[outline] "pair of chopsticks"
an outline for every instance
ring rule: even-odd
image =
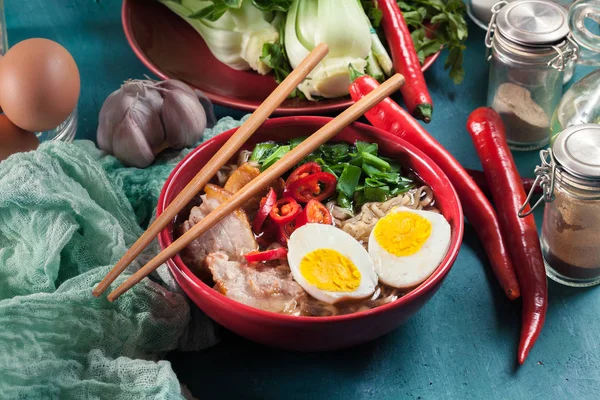
[[[220,205],[130,277],[106,297],[112,302],[179,252],[229,214],[240,207],[248,200],[257,194],[315,150],[374,106],[400,88],[404,82],[403,75],[397,74],[390,78],[378,88],[354,104],[325,125]],[[255,111],[251,116],[231,137],[170,204],[155,221],[124,255],[93,291],[94,297],[102,294],[126,268],[176,216],[225,164],[238,152],[241,147],[271,114],[305,78],[328,53],[328,47],[324,44],[319,44],[268,97]]]

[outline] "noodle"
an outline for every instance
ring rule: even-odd
[[[372,202],[364,204],[358,214],[354,215],[351,210],[345,209],[336,205],[334,201],[328,203],[327,205],[331,212],[336,227],[341,229],[352,236],[366,247],[372,230],[379,219],[386,215],[392,208],[402,206],[413,209],[427,209],[438,212],[432,208],[434,204],[433,191],[429,186],[422,186],[383,202]]]
[[[371,309],[395,301],[404,294],[398,289],[383,284],[379,284],[372,296],[368,299],[349,301],[333,304],[328,304],[308,296],[300,303],[299,307],[293,310],[289,310],[286,312],[292,315],[317,316],[332,316],[349,314]]]

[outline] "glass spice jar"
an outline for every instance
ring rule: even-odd
[[[558,4],[543,0],[520,0],[509,3],[503,0],[492,8],[492,15],[485,41],[491,53],[488,59],[491,63],[489,75],[487,104],[499,113],[505,125],[507,140],[510,148],[514,150],[533,150],[545,146],[549,140],[550,119],[561,97],[566,67],[576,59],[578,52],[577,46],[570,37],[566,10]]]
[[[542,251],[548,277],[564,285],[580,287],[596,285],[600,283],[600,124],[587,124],[569,127],[559,135],[551,149],[540,151],[542,165],[535,168],[536,180],[534,187],[539,183],[543,189],[544,194],[529,211],[523,212],[532,196],[533,188],[526,201],[518,216],[529,215],[541,202],[546,201],[543,219],[541,238]]]

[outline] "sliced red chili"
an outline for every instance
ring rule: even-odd
[[[256,234],[256,239],[259,246],[264,247],[268,247],[273,243],[278,241],[279,235],[279,228],[271,219],[267,218],[262,227],[260,233]]]
[[[254,218],[252,225],[253,230],[255,234],[259,234],[264,223],[267,217],[276,203],[276,194],[272,187],[266,196],[261,199],[259,209]]]
[[[285,189],[288,194],[300,203],[306,203],[312,199],[323,201],[332,195],[336,188],[337,179],[333,174],[325,172],[318,172],[297,180]]]
[[[309,201],[306,205],[304,209],[298,216],[295,221],[295,227],[298,228],[308,223],[314,223],[327,224],[331,225],[333,220],[330,212],[328,208],[319,201],[313,199]]]
[[[294,220],[284,225],[277,226],[276,236],[277,240],[277,242],[284,246],[287,246],[288,241],[291,235],[296,228],[296,224]]]
[[[309,162],[302,165],[293,171],[290,175],[286,181],[286,186],[290,185],[294,182],[309,175],[320,172],[322,171],[320,165],[315,162]]]
[[[277,201],[271,210],[269,214],[270,218],[278,225],[283,225],[288,223],[295,219],[301,211],[301,206],[293,198],[289,197],[283,197]]]
[[[244,255],[244,256],[248,262],[260,262],[278,259],[287,258],[287,249],[283,247],[273,249],[260,252],[258,251],[254,251]]]

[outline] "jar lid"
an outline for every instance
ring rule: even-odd
[[[500,9],[496,18],[497,30],[506,38],[522,45],[546,45],[561,42],[569,34],[568,17],[567,11],[558,4],[545,0],[519,0],[521,1],[512,2]]]
[[[586,124],[569,127],[559,134],[552,147],[552,152],[557,163],[561,165],[563,169],[577,176],[588,179],[600,179],[600,125],[596,124]]]

